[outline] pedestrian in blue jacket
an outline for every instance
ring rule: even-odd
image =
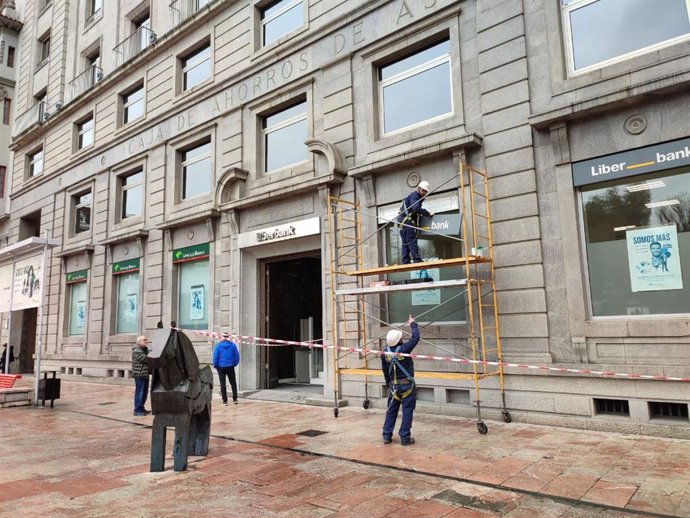
[[[419,220],[419,216],[433,217],[433,213],[431,213],[422,207],[423,200],[428,195],[429,189],[429,183],[426,181],[421,181],[415,190],[404,198],[397,220],[400,236],[402,243],[402,255],[401,262],[404,264],[423,262],[418,248]]]
[[[391,443],[396,421],[400,406],[402,405],[402,419],[399,431],[400,441],[403,446],[414,444],[415,440],[411,435],[413,412],[416,406],[416,387],[414,377],[414,362],[412,358],[403,356],[397,356],[398,353],[409,354],[413,351],[421,338],[415,318],[410,314],[408,322],[412,332],[409,342],[402,342],[402,332],[398,329],[391,329],[387,334],[386,339],[387,345],[385,352],[390,353],[381,356],[382,368],[385,381],[389,390],[388,405],[382,432],[384,444]]]
[[[229,334],[221,334],[222,340],[215,345],[213,352],[213,365],[218,373],[221,391],[222,400],[224,405],[228,404],[226,385],[226,375],[230,383],[232,390],[232,395],[234,404],[238,404],[237,397],[237,386],[235,372],[235,368],[239,363],[239,352],[236,344],[229,340]]]

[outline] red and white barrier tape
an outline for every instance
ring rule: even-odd
[[[622,373],[610,371],[602,371],[556,367],[545,365],[534,365],[484,360],[475,360],[464,358],[418,354],[410,354],[398,353],[397,356],[409,357],[415,359],[445,361],[463,364],[474,364],[479,365],[507,367],[522,369],[541,370],[553,372],[583,374],[605,377],[665,381],[690,382],[690,377],[675,377],[659,375],[650,375],[631,373]],[[179,331],[201,335],[213,338],[223,338],[228,337],[243,345],[266,346],[284,346],[288,345],[345,351],[353,353],[372,354],[379,356],[392,354],[378,349],[356,348],[306,342],[283,340],[234,334],[230,333],[224,334],[208,331],[190,330],[175,328]]]

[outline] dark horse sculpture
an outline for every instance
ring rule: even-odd
[[[163,471],[165,467],[166,427],[175,427],[175,436],[173,449],[174,471],[186,471],[188,455],[207,456],[211,422],[211,403],[213,383],[213,376],[210,367],[199,368],[199,362],[191,342],[185,334],[174,329],[164,329],[158,328],[154,337],[147,359],[148,366],[153,373],[151,396],[152,411],[154,416],[151,449],[150,472]]]

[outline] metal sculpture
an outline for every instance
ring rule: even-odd
[[[185,334],[174,329],[166,329],[158,328],[148,352],[147,362],[153,374],[151,397],[152,412],[154,416],[152,435],[150,468],[151,472],[163,471],[165,467],[166,427],[175,427],[173,451],[174,471],[186,471],[188,455],[207,456],[211,422],[211,403],[213,383],[213,376],[210,367],[199,368],[199,362],[191,342]]]

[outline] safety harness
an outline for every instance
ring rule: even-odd
[[[388,356],[390,358],[389,363],[389,378],[392,382],[389,388],[392,398],[398,401],[401,401],[412,393],[415,387],[415,380],[403,366],[398,359],[397,352],[400,346],[398,345],[394,352],[389,345],[386,349],[386,352],[395,353]],[[395,387],[399,385],[398,378],[398,369],[401,371],[405,378],[412,384],[410,389],[400,394],[396,392]]]

